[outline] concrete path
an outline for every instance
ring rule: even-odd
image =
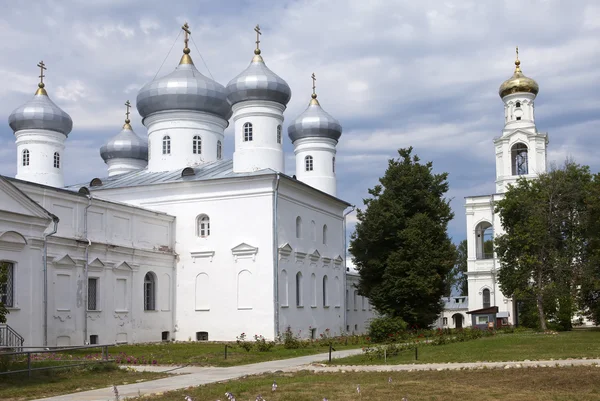
[[[158,393],[211,383],[239,378],[244,376],[279,371],[295,370],[301,367],[307,368],[312,363],[327,360],[328,353],[300,357],[225,368],[188,366],[179,368],[167,366],[156,366],[136,367],[136,370],[175,373],[181,374],[162,379],[119,386],[118,389],[121,400],[130,397],[154,393]],[[106,388],[46,398],[42,399],[46,401],[114,401],[113,387]],[[362,349],[353,349],[333,352],[331,357],[340,358],[362,353]]]
[[[141,395],[161,393],[184,388],[234,379],[246,376],[279,371],[292,372],[306,370],[317,372],[340,372],[363,371],[383,372],[402,371],[449,370],[495,368],[507,369],[512,368],[536,367],[583,366],[597,365],[600,369],[600,359],[576,359],[533,361],[497,362],[447,363],[396,365],[329,366],[315,363],[328,359],[328,354],[318,354],[309,356],[225,368],[188,366],[182,367],[154,366],[138,366],[134,369],[141,371],[164,372],[177,374],[168,378],[119,386],[118,388],[121,399]],[[109,401],[114,400],[113,388],[109,388],[95,390],[41,399],[36,401]],[[362,353],[360,349],[333,352],[333,357],[339,358]]]

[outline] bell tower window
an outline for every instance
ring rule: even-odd
[[[201,154],[202,142],[201,137],[197,135],[193,137],[193,154]]]
[[[522,143],[517,143],[512,146],[511,151],[512,173],[513,176],[528,175],[528,149],[526,145]]]
[[[244,131],[244,141],[252,141],[253,139],[253,127],[251,123],[245,123],[243,127]]]
[[[169,136],[165,136],[163,137],[162,146],[162,154],[171,154],[171,140]]]
[[[314,166],[313,163],[313,157],[309,155],[305,157],[305,171],[313,171]]]
[[[218,141],[217,142],[217,159],[220,160],[222,159],[222,144],[220,140]]]
[[[516,107],[519,108],[521,107],[521,104],[518,100],[516,103]]]
[[[282,140],[282,129],[281,125],[278,125],[277,128],[277,143],[280,144],[281,144]]]
[[[55,152],[54,155],[54,168],[60,168],[60,156],[58,152]]]

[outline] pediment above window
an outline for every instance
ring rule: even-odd
[[[337,255],[334,259],[334,264],[337,266],[343,265],[342,264],[344,260],[340,255]]]
[[[105,269],[105,264],[97,258],[96,258],[87,264],[91,271],[92,270],[100,271]]]
[[[113,269],[118,270],[129,272],[137,270],[137,269],[133,267],[139,267],[137,266],[132,265],[125,261],[116,262]]]
[[[16,250],[20,251],[27,245],[27,241],[25,237],[21,234],[17,232],[13,231],[5,231],[0,233],[0,249],[7,250]]]
[[[314,251],[309,254],[310,260],[313,262],[317,262],[321,257],[321,256],[318,250],[316,248]]]
[[[198,259],[208,259],[209,262],[212,262],[215,254],[215,250],[200,250],[196,251],[192,251],[191,250],[190,255],[192,258],[193,263],[196,263],[197,258]]]
[[[289,243],[285,243],[279,247],[279,254],[283,256],[288,256],[292,254],[293,249]]]
[[[76,267],[77,264],[75,260],[67,254],[64,255],[59,257],[54,258],[52,262],[56,267],[63,268],[72,268]]]
[[[245,243],[242,243],[231,249],[235,262],[239,259],[247,258],[251,258],[254,262],[258,251],[258,248]]]

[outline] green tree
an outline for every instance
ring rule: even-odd
[[[363,200],[367,210],[357,210],[358,222],[350,244],[350,249],[359,273],[358,292],[368,297],[377,311],[381,314],[393,317],[400,317],[410,325],[427,327],[436,319],[443,309],[441,298],[447,288],[448,274],[455,264],[456,251],[447,234],[447,226],[453,215],[448,201],[444,196],[448,190],[447,173],[434,174],[431,161],[423,165],[417,155],[411,156],[412,148],[398,150],[399,158],[389,160],[385,175],[379,179],[380,184],[369,190],[370,198]]]
[[[563,328],[569,328],[578,286],[584,280],[583,273],[587,264],[586,248],[587,212],[586,201],[592,177],[587,166],[580,166],[568,160],[562,169],[553,168],[547,173],[542,174],[535,180],[520,178],[514,186],[510,186],[503,199],[495,206],[506,234],[495,237],[496,251],[500,260],[501,268],[498,273],[498,282],[503,293],[518,299],[522,297],[535,299],[540,330],[547,330],[546,305],[554,305],[553,314]]]
[[[460,294],[460,295],[464,296],[468,295],[468,284],[467,275],[466,275],[468,266],[467,263],[468,256],[467,245],[467,239],[462,240],[456,248],[457,252],[455,265],[453,270],[455,277],[455,286]]]
[[[3,301],[3,294],[6,294],[7,290],[6,285],[7,287],[8,273],[8,266],[5,262],[0,262],[0,323],[6,323],[6,316],[9,312],[5,305]]]
[[[600,325],[600,174],[596,174],[588,192],[586,202],[588,209],[588,224],[586,234],[588,241],[587,253],[588,261],[583,277],[586,279],[581,282],[579,301],[578,305],[586,317],[595,322],[596,325]]]

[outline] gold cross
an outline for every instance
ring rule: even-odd
[[[44,72],[47,68],[46,69],[45,65],[43,61],[40,61],[37,65],[39,68],[40,66],[41,75],[39,76],[41,80],[40,79],[40,84],[44,85],[43,84],[43,78],[45,77]]]
[[[313,91],[313,95],[316,95],[316,90],[315,92],[316,86],[316,77],[314,73],[312,73],[311,77],[313,81],[313,85],[312,87]]]
[[[125,104],[126,106],[126,120],[129,121],[129,117],[131,104],[129,100],[127,100]]]
[[[517,45],[516,50],[516,57],[518,61],[519,55],[519,49]]]
[[[185,42],[185,48],[188,48],[189,34],[190,36],[191,32],[189,29],[189,26],[187,22],[186,21],[182,27],[182,29],[185,33],[184,44]]]
[[[260,50],[259,47],[260,40],[259,37],[262,33],[261,32],[258,23],[254,29],[256,33],[256,46],[257,44],[256,50]]]

